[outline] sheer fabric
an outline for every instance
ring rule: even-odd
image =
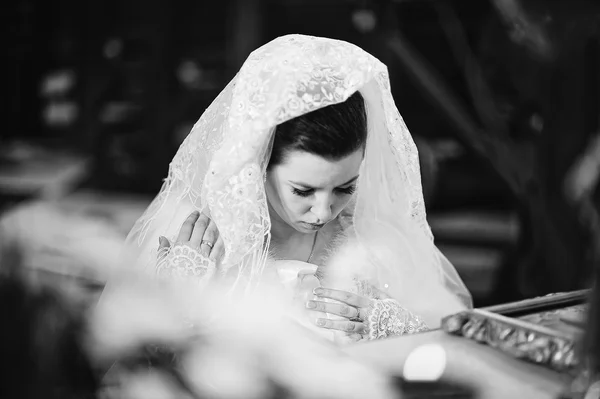
[[[454,268],[435,246],[425,213],[417,149],[392,97],[387,68],[377,59],[358,47],[346,42],[324,38],[299,35],[288,35],[273,40],[253,52],[233,79],[201,116],[171,162],[168,176],[160,192],[129,234],[125,264],[154,272],[159,235],[174,239],[185,218],[194,210],[205,212],[214,220],[224,240],[226,253],[219,267],[223,275],[233,277],[232,287],[251,290],[257,287],[267,263],[270,239],[270,222],[264,185],[267,164],[276,125],[311,111],[344,101],[359,89],[367,106],[368,136],[364,160],[354,200],[341,217],[356,247],[364,251],[366,261],[363,270],[374,284],[385,289],[405,307],[422,316],[426,322],[436,324],[441,316],[471,305],[469,294]]]

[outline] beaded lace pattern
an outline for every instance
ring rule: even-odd
[[[393,225],[395,231],[407,240],[397,243],[399,258],[394,262],[378,262],[381,274],[403,286],[397,288],[406,298],[399,299],[403,304],[409,299],[425,309],[435,308],[428,300],[432,297],[412,281],[452,281],[451,291],[467,292],[452,266],[445,265],[440,261],[426,217],[422,191],[417,149],[392,97],[387,67],[379,60],[353,44],[331,39],[300,35],[287,35],[273,40],[251,53],[239,72],[205,111],[182,144],[170,165],[169,173],[160,192],[134,227],[128,237],[127,264],[134,264],[142,268],[155,267],[157,241],[160,234],[174,239],[185,217],[193,210],[205,211],[217,225],[225,246],[225,256],[218,269],[236,277],[235,286],[253,287],[259,280],[269,254],[270,224],[264,181],[275,127],[282,122],[326,106],[344,101],[359,89],[366,102],[369,128],[363,168],[357,186],[349,223],[359,241],[369,241],[375,224]],[[163,273],[170,268],[164,264],[159,271]],[[186,269],[185,273],[195,274],[195,269]]]
[[[381,339],[386,337],[410,334],[427,331],[428,327],[421,318],[402,306],[397,300],[390,298],[381,298],[380,292],[376,291],[369,282],[362,280],[355,280],[355,286],[353,291],[372,300],[368,314],[364,322],[369,340]]]
[[[401,306],[396,300],[390,299],[373,300],[366,324],[369,337],[371,340],[384,338],[392,336],[411,334],[428,330],[427,326],[420,318]]]
[[[171,280],[171,279],[184,281],[195,280],[199,282],[210,279],[216,270],[215,262],[204,256],[197,250],[185,244],[179,243],[174,243],[171,247],[160,249],[158,253],[158,257],[156,267],[156,274],[161,279]]]

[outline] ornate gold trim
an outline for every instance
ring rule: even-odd
[[[576,373],[580,362],[579,355],[576,349],[578,337],[561,331],[557,331],[530,323],[481,310],[471,310],[445,317],[442,321],[442,329],[448,333],[461,336],[492,347],[508,354],[513,357],[548,367],[560,372]]]

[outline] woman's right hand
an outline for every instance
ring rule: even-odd
[[[179,232],[176,242],[182,244],[186,245],[199,250],[202,255],[217,263],[221,260],[225,252],[224,243],[216,225],[208,216],[198,211],[193,211],[188,217],[183,224]],[[169,249],[171,244],[167,238],[160,236],[159,251]]]

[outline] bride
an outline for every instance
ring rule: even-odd
[[[379,60],[352,44],[337,40],[290,34],[273,40],[252,53],[232,80],[199,119],[173,159],[163,188],[131,231],[127,240],[127,262],[164,278],[194,281],[200,290],[216,282],[227,285],[234,292],[249,292],[269,286],[287,287],[292,299],[301,302],[317,331],[334,331],[357,340],[400,335],[437,327],[442,317],[471,306],[471,297],[452,265],[436,247],[426,219],[416,147],[391,95],[387,68]]]

